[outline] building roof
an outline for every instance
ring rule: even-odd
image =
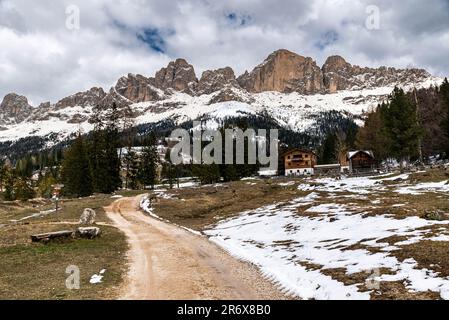
[[[352,159],[355,155],[362,152],[363,153],[367,154],[369,156],[374,159],[375,158],[373,152],[369,150],[355,150],[357,151],[352,151],[348,152],[348,159]]]
[[[285,157],[285,156],[294,152],[310,153],[316,156],[316,153],[314,151],[305,149],[297,148],[293,148],[295,149],[291,149],[283,153],[282,156]]]

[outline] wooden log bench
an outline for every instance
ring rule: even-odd
[[[70,238],[74,237],[74,231],[71,231],[65,230],[63,231],[53,232],[34,235],[31,235],[31,238],[32,242],[47,242],[51,240],[56,239]]]

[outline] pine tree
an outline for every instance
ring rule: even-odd
[[[119,142],[119,120],[121,115],[118,107],[116,103],[113,103],[112,107],[107,119],[108,121],[107,126],[105,132],[106,136],[105,143],[106,150],[105,148],[106,163],[108,171],[106,187],[103,191],[105,193],[111,193],[117,190],[122,186],[122,182],[120,174],[121,164],[121,160],[117,151],[120,149]]]
[[[419,124],[416,105],[410,101],[402,89],[396,88],[390,98],[390,102],[382,111],[382,116],[385,126],[385,131],[388,137],[391,142],[390,147],[391,154],[402,162],[404,161],[408,162],[412,158],[417,158],[419,155],[419,142],[422,135],[422,129]]]
[[[179,188],[179,177],[177,176],[178,172],[178,166],[173,165],[170,158],[170,150],[168,149],[165,155],[165,160],[163,163],[162,170],[161,174],[163,178],[167,179],[169,184],[170,189],[173,189],[173,187],[176,180]]]
[[[157,170],[159,162],[159,158],[156,147],[156,140],[154,135],[152,135],[146,139],[146,144],[142,152],[140,164],[139,177],[140,182],[143,184],[144,188],[149,187],[153,188],[157,181]]]
[[[446,113],[442,126],[447,139],[449,139],[449,83],[447,78],[445,78],[445,79],[439,90],[441,99],[443,104],[443,107]],[[446,158],[449,158],[449,144],[446,144],[445,148],[444,149],[446,154]]]
[[[139,182],[139,175],[138,177],[139,171],[139,163],[137,153],[130,148],[128,148],[127,152],[124,157],[123,160],[125,171],[125,188],[128,189],[132,189],[134,190],[138,188]]]
[[[14,199],[19,200],[25,201],[33,198],[35,195],[34,188],[33,190],[31,179],[21,176],[23,177],[18,177],[14,186]]]
[[[0,192],[3,191],[3,188],[6,177],[7,169],[4,165],[2,161],[0,164]]]
[[[12,169],[6,168],[5,174],[4,189],[4,200],[7,201],[11,201],[15,200],[14,187],[15,182],[16,178],[14,171]]]
[[[41,177],[38,182],[38,187],[39,195],[43,198],[51,198],[52,196],[53,188],[52,186],[56,184],[58,182],[56,178],[53,174],[52,172],[47,172],[45,175],[41,176]]]
[[[192,172],[193,176],[197,177],[201,184],[205,185],[206,184],[211,184],[219,182],[221,178],[219,166],[215,164],[208,165],[204,164],[198,164],[192,166]]]
[[[383,123],[381,112],[382,108],[386,108],[386,104],[382,104],[377,107],[373,112],[368,113],[364,126],[359,129],[356,140],[356,148],[364,150],[372,150],[376,159],[381,160],[386,160],[389,156],[389,150],[390,142],[385,132],[385,127]]]
[[[65,186],[64,192],[69,195],[79,197],[85,197],[91,195],[93,191],[91,175],[89,168],[89,163],[83,138],[79,135],[70,148],[66,151],[62,166],[62,173],[61,171],[62,180]]]
[[[91,135],[91,140],[89,148],[90,171],[93,183],[94,191],[107,194],[115,191],[121,187],[122,183],[120,175],[121,163],[117,150],[119,149],[119,135],[118,120],[120,116],[116,103],[114,103],[103,121],[103,112],[101,108],[97,106],[94,111],[91,121],[94,125],[94,129]]]
[[[335,134],[331,133],[329,134],[328,134],[322,146],[321,147],[319,161],[320,164],[331,164],[336,162],[337,160],[336,150],[337,148],[337,139]]]
[[[104,128],[104,124],[102,118],[101,110],[100,106],[93,107],[93,113],[90,120],[94,127],[91,136],[88,147],[90,173],[92,178],[93,191],[97,192],[101,192],[103,180],[102,179],[105,175],[105,168],[102,164],[102,161],[105,159],[103,150],[104,142],[104,136],[103,132]]]

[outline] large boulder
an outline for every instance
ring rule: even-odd
[[[101,232],[100,228],[96,227],[81,227],[77,229],[76,234],[77,237],[88,239],[93,239],[101,235]]]
[[[87,208],[83,211],[83,212],[80,218],[79,223],[81,225],[92,225],[95,223],[96,213],[93,209]]]

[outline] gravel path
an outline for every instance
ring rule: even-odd
[[[259,300],[288,299],[276,286],[262,276],[255,266],[237,260],[209,241],[204,237],[196,235],[183,229],[145,215],[138,209],[140,197],[119,199],[106,209],[107,214],[117,227],[125,233],[131,246],[128,253],[129,263],[129,271],[122,290],[121,299],[146,300],[169,300],[173,299],[188,300],[206,299],[223,300]]]

